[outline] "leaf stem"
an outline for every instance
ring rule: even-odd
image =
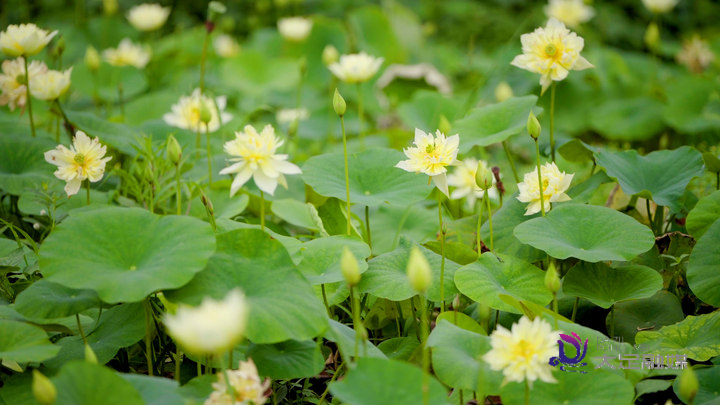
[[[510,165],[513,175],[515,182],[518,183],[520,182],[514,162],[513,158],[512,158],[511,154],[507,140],[503,140],[502,143],[503,148]]]
[[[442,199],[441,195],[438,195],[438,214],[440,230],[440,245],[441,261],[440,284],[440,293],[441,309],[443,313],[445,310],[445,303],[444,284],[445,262],[445,233],[442,214]]]
[[[490,201],[488,194],[488,190],[486,188],[484,191],[484,195],[483,199],[484,199],[487,205],[488,217],[489,228],[490,234],[490,251],[494,250],[493,237],[492,216]]]
[[[90,194],[90,181],[88,178],[85,182],[86,194],[86,205],[90,205],[91,201]]]
[[[429,352],[427,347],[427,343],[429,332],[429,321],[427,313],[427,303],[425,297],[419,296],[421,303],[420,312],[421,310],[421,322],[422,356],[422,367],[423,371],[422,382],[422,387],[423,405],[429,405],[429,373],[430,363]]]
[[[364,133],[363,129],[364,115],[364,107],[362,91],[362,84],[357,82],[358,100],[358,117],[359,121],[358,126],[358,132],[362,145],[364,146]]]
[[[546,212],[544,205],[544,189],[543,185],[541,167],[540,163],[540,159],[539,144],[538,139],[535,139],[536,155],[536,162],[538,177],[538,186],[540,197],[541,208],[541,212],[543,217],[545,216]],[[554,84],[553,87],[554,90]]]
[[[481,228],[483,212],[484,205],[484,201],[480,200],[479,208],[479,212],[477,224],[477,250],[478,258],[480,258],[482,254],[482,243]]]
[[[177,216],[182,214],[181,203],[182,196],[181,195],[181,189],[180,170],[180,166],[179,162],[175,166],[175,170],[176,192],[176,212]]]
[[[350,201],[349,178],[349,169],[348,160],[347,145],[346,132],[344,122],[344,116],[340,114],[340,119],[341,123],[343,144],[345,177],[346,199],[346,206],[347,228],[347,235],[350,236],[351,234],[351,216],[350,207],[351,203]]]
[[[77,324],[79,333],[85,345],[88,345],[88,342],[85,334],[84,333],[82,326],[80,321],[79,314],[75,314]]]
[[[366,227],[367,241],[371,252],[372,250],[372,246],[371,233],[369,215],[369,207],[365,205],[365,219]]]
[[[148,297],[145,301],[146,322],[145,345],[145,351],[146,359],[148,370],[148,376],[154,376],[153,365],[152,340],[151,336],[152,324],[152,308]]]

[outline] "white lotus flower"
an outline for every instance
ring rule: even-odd
[[[168,125],[197,132],[206,130],[202,115],[203,110],[210,113],[210,119],[207,125],[208,132],[214,132],[218,130],[222,124],[226,123],[232,119],[232,115],[224,111],[226,107],[226,97],[222,96],[218,97],[213,101],[213,99],[201,93],[199,88],[194,90],[190,96],[181,97],[177,104],[172,106],[171,111],[163,115],[163,119]]]
[[[505,382],[510,381],[520,382],[527,381],[532,388],[533,381],[539,380],[549,383],[556,383],[557,381],[552,374],[553,367],[549,363],[549,359],[558,353],[557,341],[559,336],[559,331],[553,331],[549,323],[539,317],[531,321],[524,315],[517,323],[513,324],[511,332],[501,325],[490,335],[491,349],[482,357],[494,371],[502,370],[505,377]]]
[[[465,198],[469,207],[473,207],[477,199],[483,198],[484,194],[484,190],[478,186],[476,179],[476,175],[478,168],[478,164],[483,165],[487,171],[491,171],[488,167],[487,162],[483,161],[478,162],[475,158],[467,158],[457,165],[451,174],[448,175],[447,180],[448,186],[456,187],[450,195],[450,198],[456,200]],[[497,189],[491,186],[488,190],[488,197],[495,200],[499,197]],[[493,176],[492,184],[495,185],[496,181]]]
[[[158,29],[164,25],[170,13],[170,7],[162,7],[161,5],[154,3],[144,3],[130,9],[126,16],[131,25],[139,31],[153,31]]]
[[[432,134],[427,134],[416,128],[415,133],[414,146],[404,149],[404,153],[410,159],[398,162],[395,167],[411,172],[428,174],[440,191],[449,196],[447,177],[447,166],[458,164],[457,158],[459,143],[459,135],[457,134],[447,137],[437,129],[435,138]]]
[[[134,44],[129,38],[124,38],[119,44],[116,49],[110,48],[103,51],[103,57],[105,61],[114,66],[133,66],[139,69],[144,68],[150,60],[151,55],[149,48]]]
[[[226,143],[223,149],[232,157],[229,161],[236,162],[219,172],[225,174],[237,173],[232,183],[230,195],[232,196],[252,177],[258,188],[263,191],[273,195],[278,183],[288,188],[284,174],[301,174],[300,168],[294,164],[287,161],[288,155],[275,153],[278,148],[284,142],[276,138],[274,128],[267,124],[259,134],[252,125],[246,125],[243,132],[236,132],[236,138]]]
[[[0,74],[0,105],[8,105],[11,112],[17,107],[25,108],[26,100],[26,85],[27,79],[25,78],[24,61],[21,56],[11,60],[6,60],[2,62],[2,74]],[[35,78],[45,73],[48,69],[46,65],[40,61],[32,61],[28,66],[28,70],[30,78],[30,83],[34,82]]]
[[[260,405],[265,403],[268,398],[265,393],[270,386],[271,381],[267,379],[263,382],[260,378],[256,367],[251,358],[244,362],[241,361],[237,370],[226,370],[228,381],[225,380],[225,373],[217,373],[218,381],[212,383],[213,391],[208,399],[204,403],[204,405]],[[234,397],[228,391],[228,384],[232,387]]]
[[[641,0],[647,9],[654,13],[659,14],[665,13],[671,10],[678,4],[679,0]]]
[[[337,78],[347,83],[357,83],[366,82],[376,74],[383,63],[384,59],[371,56],[364,52],[355,54],[342,55],[339,61],[329,65],[328,68]]]
[[[187,352],[198,355],[215,354],[225,353],[241,341],[245,331],[248,314],[248,306],[242,292],[237,288],[228,293],[224,299],[219,301],[206,297],[198,307],[193,307],[180,305],[174,315],[166,314],[164,321],[169,335]]]
[[[77,131],[73,141],[73,146],[69,149],[62,145],[58,145],[55,149],[48,151],[44,154],[46,161],[59,167],[53,174],[58,178],[67,182],[64,189],[68,196],[72,196],[78,192],[82,182],[87,179],[91,182],[97,182],[102,179],[107,161],[111,160],[111,157],[104,157],[106,152],[106,147],[99,143],[99,138],[91,139],[82,131]]]
[[[51,70],[37,76],[29,82],[32,94],[35,97],[42,100],[56,100],[66,92],[70,86],[71,82],[71,77],[72,67],[63,72]]]
[[[291,123],[295,121],[301,121],[305,120],[309,117],[309,113],[307,109],[302,107],[295,109],[281,109],[277,111],[276,115],[276,119],[279,124],[287,124]]]
[[[523,54],[516,56],[510,64],[541,75],[540,81],[543,93],[553,81],[560,81],[566,78],[570,70],[582,70],[593,67],[580,53],[584,46],[584,39],[569,31],[563,23],[552,17],[545,27],[538,28],[532,33],[522,35],[521,39]]]
[[[543,197],[546,212],[551,209],[551,203],[567,201],[571,199],[565,192],[569,187],[574,174],[568,174],[560,171],[553,161],[541,166],[541,170],[543,185]],[[519,194],[517,198],[520,202],[529,203],[524,215],[531,215],[541,211],[540,192],[540,188],[538,185],[537,167],[533,172],[526,173],[522,182],[518,184]]]
[[[312,29],[313,23],[312,19],[301,17],[291,17],[280,19],[277,24],[278,30],[283,37],[289,41],[298,42],[304,41],[309,35]]]
[[[689,70],[694,73],[700,73],[707,69],[715,58],[714,54],[706,41],[702,40],[699,36],[695,35],[689,40],[683,42],[682,50],[677,54],[676,59],[678,62],[688,67]]]
[[[0,50],[7,55],[11,57],[22,56],[30,56],[38,53],[43,50],[46,46],[58,32],[57,30],[50,33],[46,30],[38,28],[34,23],[16,25],[12,24],[7,26],[6,30],[0,33]]]
[[[225,34],[217,35],[213,41],[213,46],[215,51],[217,55],[223,58],[230,58],[235,56],[240,52],[240,47],[236,41],[229,35]]]
[[[544,10],[546,15],[550,18],[554,18],[572,28],[576,28],[583,23],[588,21],[595,15],[593,8],[585,4],[583,0],[549,0],[549,4],[545,6]]]

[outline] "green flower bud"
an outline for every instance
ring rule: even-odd
[[[343,249],[341,259],[341,270],[344,277],[348,285],[352,287],[358,284],[361,278],[358,263],[356,258],[346,245]]]
[[[452,128],[451,124],[445,115],[441,114],[439,118],[438,129],[441,133],[448,135],[449,135]]]
[[[557,273],[555,263],[551,262],[546,272],[544,279],[545,286],[552,294],[556,294],[560,289],[561,285],[561,281]]]
[[[40,405],[51,405],[55,403],[57,396],[57,391],[53,383],[47,377],[34,368],[33,372],[32,391],[35,398]]]
[[[88,46],[86,50],[84,61],[90,71],[96,71],[99,69],[101,61],[100,56],[97,50],[93,46]]]
[[[326,45],[322,53],[322,59],[324,66],[328,66],[338,61],[339,59],[339,53],[337,49],[332,45]]]
[[[541,131],[541,126],[539,122],[533,112],[531,111],[528,118],[527,123],[527,130],[531,137],[536,140],[539,138]]]
[[[478,187],[484,190],[491,189],[493,182],[493,174],[491,170],[487,167],[486,163],[482,161],[478,161],[478,164],[475,177],[476,183]]]
[[[496,87],[494,91],[495,99],[496,97],[497,102],[502,102],[514,96],[513,91],[509,84],[505,81],[501,81]]]
[[[210,103],[202,101],[201,100],[200,107],[200,121],[205,124],[207,125],[212,119],[212,112],[211,108],[215,107],[211,105],[209,105]]]
[[[679,397],[689,404],[693,403],[699,389],[699,382],[696,374],[691,366],[687,366],[681,373],[678,378],[678,391]]]
[[[116,0],[102,0],[104,14],[107,16],[111,16],[115,14],[117,12],[118,8],[118,1]]]
[[[182,158],[182,149],[175,137],[173,135],[169,135],[167,142],[166,151],[168,159],[176,166],[179,164]]]
[[[648,25],[645,33],[644,38],[645,43],[648,48],[652,50],[656,49],[658,47],[660,40],[660,33],[658,25],[653,22]]]
[[[346,103],[336,87],[335,92],[333,98],[333,107],[337,115],[341,117],[345,114],[346,110]]]
[[[432,279],[432,275],[430,266],[426,258],[417,246],[413,246],[412,248],[407,266],[407,274],[412,288],[419,293],[424,293],[430,286]]]
[[[95,364],[99,364],[96,356],[93,350],[90,346],[89,344],[86,344],[84,349],[85,353],[85,361],[89,363]]]

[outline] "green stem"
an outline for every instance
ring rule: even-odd
[[[720,172],[717,172],[716,175],[716,190],[720,190]]]
[[[611,340],[613,337],[614,339],[614,312],[615,308],[614,304],[611,308],[610,313],[610,319],[609,332]]]
[[[358,114],[359,120],[358,133],[362,143],[364,146],[364,133],[363,129],[364,113],[364,109],[362,91],[362,87],[361,83],[357,83],[358,97]]]
[[[28,111],[31,128],[31,132],[33,137],[37,136],[36,135],[32,109],[32,105],[30,85],[30,81],[28,65],[28,60],[27,56],[23,56],[25,72],[26,101],[28,107]]]
[[[205,37],[203,43],[201,58],[200,75],[199,87],[201,95],[204,91],[205,84],[204,80],[206,67],[205,69],[207,54],[207,50],[210,36],[210,32],[206,28]]]
[[[76,319],[78,330],[83,341],[85,345],[88,345],[88,342],[85,334],[84,333],[82,326],[80,321],[79,314],[76,314]]]
[[[145,345],[145,351],[146,359],[148,370],[148,376],[154,376],[153,367],[153,360],[151,332],[152,328],[152,308],[148,298],[145,301],[146,322]]]
[[[202,365],[199,357],[196,363],[196,367],[197,375],[198,377],[202,375]]]
[[[530,392],[529,384],[527,380],[525,380],[525,405],[529,405],[530,401],[529,402]]]
[[[658,205],[657,205],[655,214],[654,219],[654,223],[655,227],[657,230],[657,236],[661,236],[663,229],[662,227],[664,219],[664,206]]]
[[[482,242],[481,229],[482,219],[483,213],[484,201],[481,200],[479,206],[479,212],[477,224],[477,250],[478,258],[480,258],[482,254]]]
[[[538,177],[538,186],[540,197],[541,207],[541,211],[543,218],[546,212],[544,205],[544,190],[541,170],[540,159],[539,144],[537,139],[535,139],[536,153],[536,162]],[[554,85],[553,88],[554,90]]]
[[[182,353],[180,349],[176,347],[175,362],[175,368],[174,379],[179,383],[181,379],[181,363]]]
[[[261,203],[260,210],[260,218],[261,228],[264,232],[265,228],[265,204],[264,193],[261,189],[260,194]]]
[[[422,384],[423,405],[429,405],[429,370],[430,364],[429,351],[427,347],[427,343],[429,332],[429,321],[427,313],[427,303],[425,298],[419,295],[421,302],[421,328],[422,350],[422,367],[423,371]]]
[[[550,116],[550,134],[551,156],[552,162],[555,162],[555,151],[554,128],[554,113],[555,97],[556,83],[554,80],[551,86]]]
[[[201,142],[201,135],[200,131],[201,129],[201,123],[199,122],[197,123],[196,132],[196,149],[195,154],[196,152],[196,158],[198,159],[200,158]]]
[[[331,384],[335,381],[339,374],[339,371],[342,367],[344,363],[340,363],[340,364],[335,371],[330,381],[327,385],[325,390],[320,398],[318,402],[318,405],[323,405],[325,401],[325,399],[329,391],[329,388]]]
[[[509,147],[507,140],[506,140],[502,142],[503,148],[510,165],[513,175],[515,182],[518,183],[520,182],[514,162],[510,152]]]
[[[229,377],[227,373],[227,369],[223,366],[222,371],[226,383],[227,391],[230,396],[233,400],[232,402],[235,403],[234,399],[236,398],[234,389],[229,379]]]
[[[58,116],[56,116],[55,127],[55,137],[56,143],[60,143],[60,122],[61,118]]]
[[[443,225],[441,197],[438,195],[438,214],[440,230],[441,271],[440,276],[440,293],[441,309],[443,313],[445,310],[444,282],[445,262],[445,234]]]
[[[355,334],[354,359],[357,359],[359,350],[360,330],[359,330],[357,309],[356,308],[356,302],[357,300],[354,293],[355,290],[353,286],[350,286],[350,298],[351,310],[353,322],[353,327]]]
[[[490,251],[494,250],[493,236],[492,217],[491,207],[487,189],[485,189],[484,192],[484,199],[487,205],[488,217],[489,228],[490,234],[490,248],[489,246]]]
[[[179,163],[175,165],[175,169],[176,191],[176,212],[177,216],[182,214],[181,203],[182,196],[181,195],[181,190],[180,171],[180,167]]]
[[[211,161],[212,156],[210,140],[210,136],[208,124],[206,122],[205,125],[206,145],[207,153],[208,167],[209,185],[212,186],[212,159]]]
[[[655,232],[654,225],[650,209],[650,200],[648,199],[646,199],[646,209],[648,221],[650,228]]]
[[[120,111],[122,121],[124,121],[124,105],[123,90],[122,83],[118,83],[117,89],[118,91],[118,100]]]
[[[90,205],[91,202],[90,197],[90,181],[88,178],[85,182],[86,190],[86,205]]]
[[[348,155],[347,150],[347,144],[345,127],[344,122],[344,116],[340,116],[341,123],[343,143],[345,174],[346,201],[347,230],[347,235],[350,236],[351,234],[351,219],[350,204],[349,175]]]
[[[575,322],[577,312],[579,303],[579,297],[576,297],[573,307],[571,318],[571,322]]]
[[[367,242],[370,249],[371,252],[372,250],[372,246],[371,233],[369,215],[369,207],[365,205],[365,222],[366,226]]]
[[[321,284],[321,289],[323,301],[326,308],[327,313],[330,319],[331,318],[332,320],[332,314],[330,310],[329,304],[327,298],[325,284]]]

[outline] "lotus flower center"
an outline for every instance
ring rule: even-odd
[[[426,153],[429,153],[427,154],[434,152],[435,148],[434,144],[430,144],[426,146]]]
[[[77,153],[74,157],[74,161],[78,164],[82,165],[83,164],[85,160],[85,156],[81,153]]]
[[[557,47],[553,44],[547,44],[545,47],[545,54],[551,57],[555,55],[557,51]]]
[[[20,74],[16,76],[15,81],[19,84],[23,85],[27,84],[26,75],[24,74]]]

